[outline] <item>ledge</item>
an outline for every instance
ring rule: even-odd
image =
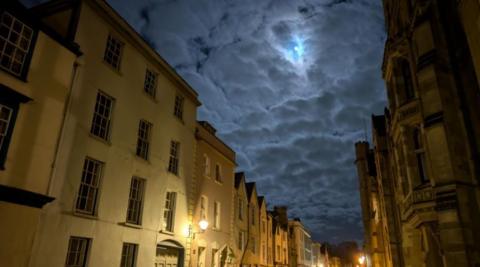
[[[55,198],[45,195],[33,192],[18,188],[2,185],[0,185],[0,201],[2,201],[30,207],[37,208],[42,208],[46,204],[53,201]]]

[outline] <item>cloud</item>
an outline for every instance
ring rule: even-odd
[[[376,0],[182,0],[116,0],[109,2],[173,66],[199,93],[203,105],[199,111],[199,119],[212,121],[221,136],[237,153],[239,168],[247,173],[248,180],[257,181],[259,193],[266,195],[269,205],[285,204],[289,206],[291,216],[300,217],[316,239],[337,242],[344,240],[360,240],[362,236],[357,176],[354,166],[354,142],[364,136],[365,124],[371,113],[381,113],[385,104],[384,86],[380,71],[385,34],[381,2]],[[304,48],[304,55],[295,54],[295,46]]]

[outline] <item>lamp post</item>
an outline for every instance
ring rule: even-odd
[[[196,234],[204,233],[207,229],[209,224],[207,220],[203,219],[201,220],[200,220],[198,224],[200,231],[198,232],[192,232],[192,228],[190,224],[190,231],[192,235],[192,239],[195,239]]]
[[[358,259],[358,264],[359,262],[360,266],[364,266],[365,260],[366,262],[366,257],[363,255],[361,255]]]

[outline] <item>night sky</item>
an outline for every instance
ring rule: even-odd
[[[199,120],[208,120],[216,127],[219,136],[237,152],[238,171],[246,171],[248,181],[256,181],[259,194],[266,196],[269,205],[288,205],[290,217],[300,217],[317,241],[362,240],[362,229],[358,183],[354,161],[354,143],[365,138],[365,131],[370,128],[370,114],[381,113],[386,105],[384,83],[381,76],[381,65],[385,39],[382,0],[128,0],[109,0],[110,4],[156,49],[199,94],[202,105],[199,110]]]

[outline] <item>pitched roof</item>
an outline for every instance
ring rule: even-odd
[[[235,188],[238,189],[241,183],[245,176],[244,172],[238,172],[236,173],[235,174]]]
[[[260,207],[262,203],[266,204],[266,201],[264,196],[258,196],[257,199],[258,204],[259,202],[259,205]]]
[[[254,188],[256,187],[256,183],[254,182],[250,182],[246,183],[246,186],[248,199],[251,199],[253,194]]]

